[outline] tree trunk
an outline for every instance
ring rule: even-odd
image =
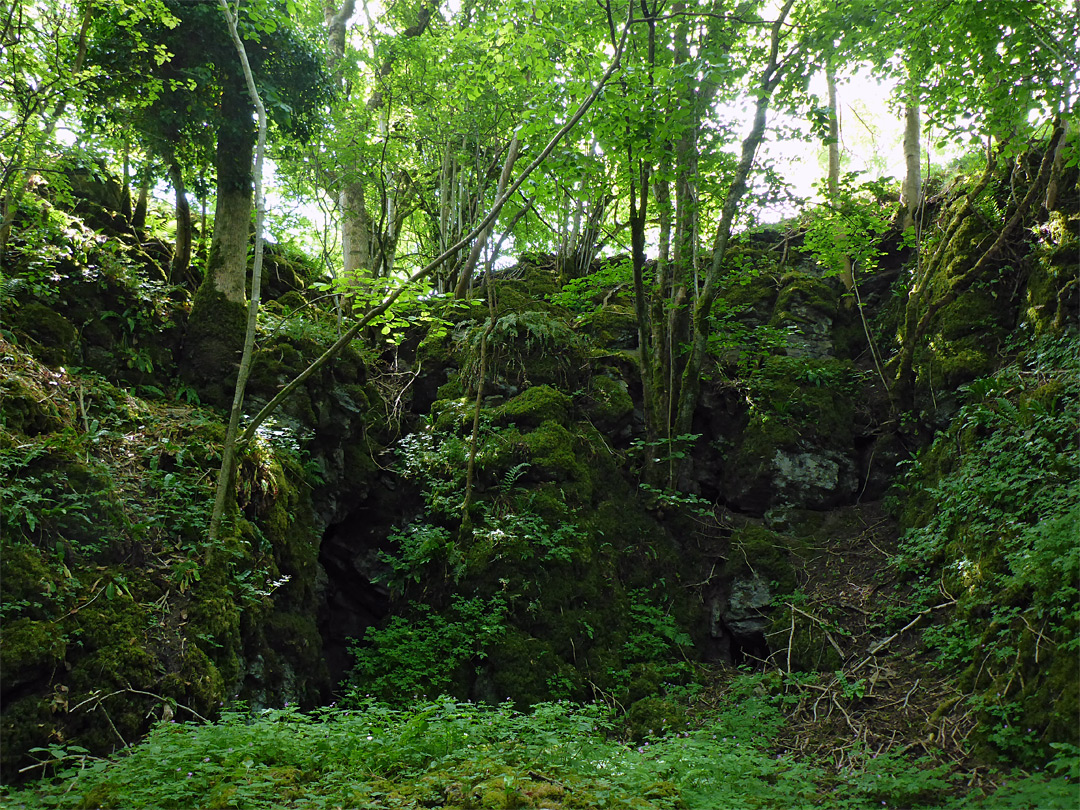
[[[170,284],[181,284],[190,266],[192,243],[192,224],[190,207],[188,201],[181,167],[174,157],[170,161],[169,170],[170,181],[174,188],[175,198],[176,236],[169,277]]]
[[[455,300],[464,298],[471,282],[472,275],[485,245],[493,227],[494,221],[482,231],[475,241],[466,264],[460,272],[454,292]],[[509,145],[507,154],[497,186],[496,200],[502,197],[509,182],[509,178],[520,151],[520,141],[515,133]]]
[[[828,171],[827,186],[830,198],[835,201],[839,194],[840,154],[840,122],[837,100],[835,72],[830,63],[826,67],[826,78],[828,94],[829,118],[828,151]],[[851,259],[846,253],[841,258],[840,277],[846,290],[850,293],[854,291],[854,277]],[[847,237],[841,232],[836,237],[837,247],[842,247]],[[845,301],[854,303],[854,298],[848,296]]]
[[[1063,179],[1064,160],[1069,128],[1069,122],[1068,118],[1061,118],[1062,133],[1055,150],[1048,181],[1044,205],[1048,212],[1056,209],[1058,205],[1060,189],[1060,184]]]
[[[577,124],[601,93],[615,70],[619,67],[629,33],[631,17],[624,27],[610,64],[592,92],[569,119],[557,132],[502,196],[497,199],[489,212],[473,230],[457,243],[449,247],[431,262],[416,272],[405,282],[389,292],[379,305],[372,307],[330,347],[295,378],[285,385],[248,423],[238,442],[249,442],[263,423],[299,385],[337,355],[375,318],[386,312],[401,295],[414,283],[428,276],[445,261],[456,254],[495,220],[508,200],[517,192],[534,170],[540,166],[563,139]]]
[[[218,180],[213,235],[205,283],[209,283],[230,302],[242,304],[247,300],[246,289],[247,256],[251,224],[252,202],[252,167],[253,141],[251,127],[250,106],[243,101],[235,86],[227,94],[222,108],[232,108],[237,111],[219,127],[216,160]]]
[[[919,103],[914,88],[909,93],[905,109],[905,130],[903,143],[906,167],[906,173],[901,192],[902,218],[902,229],[906,230],[916,225],[916,214],[921,204],[922,185],[921,168],[921,124]]]
[[[701,374],[703,369],[710,329],[709,318],[717,296],[721,268],[726,257],[732,229],[742,200],[749,188],[748,182],[758,148],[764,136],[771,97],[779,82],[783,68],[779,60],[779,47],[782,28],[795,0],[786,0],[771,27],[769,59],[759,81],[754,121],[751,131],[742,142],[741,157],[735,176],[726,196],[714,241],[711,261],[700,294],[693,309],[690,351],[680,379],[674,429],[675,436],[690,433],[700,394]]]
[[[138,197],[132,213],[132,226],[137,232],[142,231],[145,227],[149,196],[149,192],[153,181],[154,168],[152,159],[149,155],[141,174]]]
[[[247,381],[252,364],[260,296],[263,243],[262,235],[265,209],[262,191],[262,171],[267,129],[267,115],[257,89],[244,46],[226,0],[220,0],[242,67],[249,96],[257,114],[258,132],[253,173],[249,164],[248,171],[253,177],[256,204],[255,233],[255,245],[251,284],[252,288],[241,358],[235,384],[229,422],[222,454],[222,463],[217,482],[215,501],[208,532],[210,542],[214,543],[218,538],[226,509],[233,496],[233,485],[238,457],[238,435]]]
[[[220,407],[227,407],[233,392],[232,380],[240,359],[245,329],[245,317],[247,256],[251,223],[253,131],[250,102],[243,90],[243,78],[232,77],[227,83],[222,107],[230,116],[219,125],[216,158],[218,179],[212,241],[205,276],[195,296],[181,360],[181,373],[203,400]]]
[[[373,273],[371,258],[371,228],[365,206],[365,191],[361,181],[346,182],[342,190],[340,200],[342,220],[342,245],[344,266],[343,277],[349,280],[352,286],[361,277],[370,277]]]

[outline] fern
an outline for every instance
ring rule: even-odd
[[[499,488],[500,493],[504,495],[509,494],[514,488],[520,478],[531,465],[529,462],[523,462],[510,468],[505,474]]]
[[[526,377],[527,360],[542,355],[553,355],[565,367],[567,353],[581,349],[581,339],[564,320],[543,311],[509,312],[499,318],[491,329],[486,321],[471,325],[458,339],[458,347],[466,353],[462,366],[462,379],[469,385],[475,385],[480,379],[481,342],[486,338],[488,342],[488,372],[510,377],[513,371],[520,380]]]

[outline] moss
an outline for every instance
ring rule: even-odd
[[[633,412],[634,406],[626,381],[603,374],[597,374],[591,378],[584,408],[586,414],[601,431],[611,433],[626,425]]]
[[[466,397],[460,397],[454,399],[438,400],[432,404],[430,414],[434,421],[435,430],[446,433],[456,434],[467,427],[471,427],[475,402]]]
[[[451,375],[451,379],[447,382],[437,388],[436,396],[437,400],[450,399],[458,399],[464,396],[464,391],[459,377],[456,373]]]
[[[756,524],[749,524],[735,531],[731,538],[726,572],[734,577],[747,577],[755,575],[772,584],[775,594],[787,594],[793,592],[797,586],[796,572],[791,560],[791,552],[794,544],[798,542]]]
[[[111,722],[105,722],[95,713],[70,713],[66,719],[68,733],[90,750],[99,754],[121,747],[122,741],[136,738],[147,731],[150,723],[148,708],[158,705],[156,700],[128,691],[132,689],[155,690],[162,663],[149,649],[148,629],[154,624],[145,609],[128,598],[119,595],[113,599],[97,599],[63,622],[65,631],[80,647],[79,657],[72,662],[67,682],[73,702],[95,693],[112,693],[105,707]]]
[[[918,367],[917,383],[930,391],[954,391],[960,386],[975,379],[993,373],[999,363],[995,342],[983,336],[974,335],[939,347]]]
[[[497,423],[508,424],[515,424],[523,428],[537,428],[544,422],[551,421],[561,424],[566,424],[573,404],[570,397],[548,385],[536,385],[528,388],[523,392],[495,410],[494,415]]]
[[[68,642],[52,622],[40,621],[29,618],[4,620],[2,631],[2,644],[0,648],[0,669],[3,673],[5,690],[11,690],[17,694],[24,687],[41,685],[49,682],[52,673],[65,656]]]
[[[1075,321],[1080,301],[1080,286],[1077,282],[1077,255],[1080,248],[1077,232],[1080,227],[1080,215],[1074,214],[1067,216],[1059,211],[1053,211],[1045,228],[1044,239],[1039,242],[1024,264],[1027,275],[1020,321],[1031,329],[1036,335],[1060,333],[1066,324]]]
[[[776,418],[768,418],[762,414],[752,418],[743,432],[733,460],[728,465],[728,477],[735,476],[751,489],[756,489],[759,485],[752,482],[762,482],[770,477],[772,472],[772,462],[779,449],[795,446],[799,438],[799,433],[795,427]]]
[[[51,366],[59,366],[73,361],[77,350],[76,342],[78,335],[77,330],[67,318],[38,301],[32,301],[13,310],[9,309],[6,319],[8,327],[29,337],[38,347],[36,353],[44,364]]]
[[[1036,404],[1047,412],[1054,412],[1059,400],[1068,392],[1062,380],[1052,379],[1030,390],[1025,391],[1020,394],[1018,402],[1021,408]]]
[[[24,435],[31,438],[46,433],[59,431],[63,426],[64,421],[56,404],[37,386],[30,383],[18,375],[9,375],[0,381],[0,400],[2,407],[0,414],[0,422],[7,431]]]
[[[626,731],[631,740],[641,741],[670,734],[674,732],[684,730],[688,727],[686,709],[669,698],[655,696],[641,699],[633,703],[628,710],[625,722]]]
[[[1010,317],[1009,308],[1004,296],[997,296],[993,290],[982,288],[971,290],[959,296],[951,303],[940,310],[936,321],[938,338],[947,341],[954,341],[975,334],[985,337],[988,332],[1010,328],[1011,324],[1006,322]]]
[[[519,709],[525,709],[535,704],[553,699],[572,697],[581,697],[582,675],[559,657],[548,643],[517,630],[510,630],[489,652],[487,666],[495,694],[502,699],[512,699]]]
[[[532,465],[532,476],[540,475],[540,480],[573,483],[575,497],[585,502],[590,501],[592,494],[592,485],[588,468],[579,456],[578,449],[579,438],[564,426],[552,421],[546,421],[534,430],[522,435],[521,442]]]
[[[781,287],[775,301],[771,324],[776,325],[791,322],[802,323],[814,319],[815,315],[835,318],[837,311],[838,295],[834,287],[823,279],[812,276],[799,274],[788,274],[781,279]]]
[[[742,318],[752,319],[759,322],[766,321],[773,310],[778,294],[777,282],[767,274],[754,275],[736,274],[737,282],[725,285],[719,297],[725,309],[736,313]]]
[[[180,369],[184,380],[197,391],[202,401],[223,408],[229,407],[232,401],[237,369],[244,340],[246,320],[246,311],[243,305],[227,300],[209,281],[205,281],[196,293],[186,335]]]
[[[9,622],[17,615],[24,615],[37,620],[50,618],[54,607],[52,598],[46,595],[54,590],[56,585],[56,575],[46,564],[39,549],[28,545],[5,543],[0,549],[0,581],[3,585],[0,594],[3,600],[5,620]]]
[[[637,318],[632,308],[628,306],[605,306],[584,319],[583,331],[590,336],[595,345],[606,348],[627,349],[636,347],[639,341]]]
[[[51,698],[36,694],[23,698],[17,697],[7,684],[5,670],[5,705],[0,721],[0,737],[3,741],[0,751],[0,771],[6,784],[16,782],[20,777],[16,776],[20,768],[34,763],[26,753],[36,747],[45,747],[62,733],[57,727],[58,716],[56,711],[59,706],[53,703]],[[64,698],[60,693],[58,700]]]

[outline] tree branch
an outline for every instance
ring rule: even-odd
[[[574,114],[552,138],[544,148],[503,195],[496,200],[488,214],[472,231],[437,257],[427,265],[414,273],[400,286],[388,294],[381,303],[370,309],[330,347],[268,402],[253,418],[239,439],[240,443],[248,443],[262,424],[280,405],[292,391],[335,356],[356,337],[364,327],[381,314],[385,313],[410,285],[424,278],[475,238],[495,220],[508,200],[515,194],[531,173],[543,163],[559,143],[576,125],[599,96],[613,74],[619,67],[628,36],[632,17],[628,15],[628,19],[610,65],[600,79],[593,91],[582,103]]]

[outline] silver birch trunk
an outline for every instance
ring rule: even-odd
[[[905,127],[903,144],[906,168],[906,173],[901,192],[902,218],[902,229],[906,230],[916,224],[915,215],[921,204],[922,181],[921,168],[921,121],[919,104],[914,90],[909,90],[909,94],[905,107]]]

